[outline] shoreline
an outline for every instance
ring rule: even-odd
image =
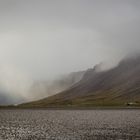
[[[140,108],[140,106],[136,107],[136,106],[127,107],[123,107],[122,105],[122,107],[112,106],[103,106],[105,107],[101,106],[97,106],[99,107],[0,107],[0,110],[127,110],[127,109],[129,110],[134,109],[139,110]]]

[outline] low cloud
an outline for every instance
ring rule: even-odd
[[[58,1],[54,0],[50,1],[38,0],[22,1],[14,0],[5,0],[7,1],[0,0],[0,16],[1,20],[0,27],[0,77],[1,75],[0,83],[1,91],[5,90],[5,95],[7,92],[11,95],[16,96],[20,95],[24,98],[31,98],[33,95],[29,93],[29,87],[32,86],[33,82],[37,80],[47,80],[54,79],[63,74],[90,68],[101,62],[105,63],[107,68],[115,66],[122,58],[132,53],[140,52],[140,44],[139,40],[140,32],[140,1],[136,0],[114,0],[116,1],[108,0],[85,0],[73,0],[69,1],[61,0]]]

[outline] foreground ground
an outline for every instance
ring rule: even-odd
[[[0,110],[0,140],[53,140],[109,140],[140,140],[140,110],[132,110],[128,109],[116,110],[106,110],[108,109],[100,110],[21,110]]]

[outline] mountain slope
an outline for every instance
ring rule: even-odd
[[[33,99],[31,100],[41,99],[46,97],[51,96],[59,92],[63,92],[62,91],[67,89],[79,81],[80,81],[83,76],[85,72],[86,71],[80,71],[78,72],[74,72],[67,75],[62,76],[54,80],[44,81],[40,81],[34,82],[33,86],[31,87],[30,92],[31,93],[33,94]]]
[[[15,93],[9,92],[9,91],[7,92],[1,89],[3,89],[0,84],[0,105],[4,105],[17,104],[29,101],[39,100],[40,99],[45,98],[49,96],[51,96],[66,89],[70,87],[77,82],[80,81],[83,76],[85,72],[86,71],[80,71],[78,72],[74,72],[67,75],[62,76],[59,78],[55,80],[43,81],[34,81],[32,85],[30,87],[29,91],[29,95],[28,99],[24,97],[21,96],[20,93],[18,95],[17,92],[15,97]]]
[[[125,59],[118,64],[119,65],[114,68],[109,70],[103,71],[98,71],[98,65],[96,66],[92,69],[88,70],[80,81],[67,90],[53,96],[46,98],[42,100],[25,104],[21,105],[24,106],[33,106],[39,107],[41,106],[46,107],[50,107],[71,106],[87,106],[118,105],[124,105],[128,103],[135,104],[139,104],[140,100],[140,57],[136,55],[136,57]]]

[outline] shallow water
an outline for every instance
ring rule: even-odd
[[[108,140],[140,140],[140,110],[0,110],[0,140],[53,140]]]

